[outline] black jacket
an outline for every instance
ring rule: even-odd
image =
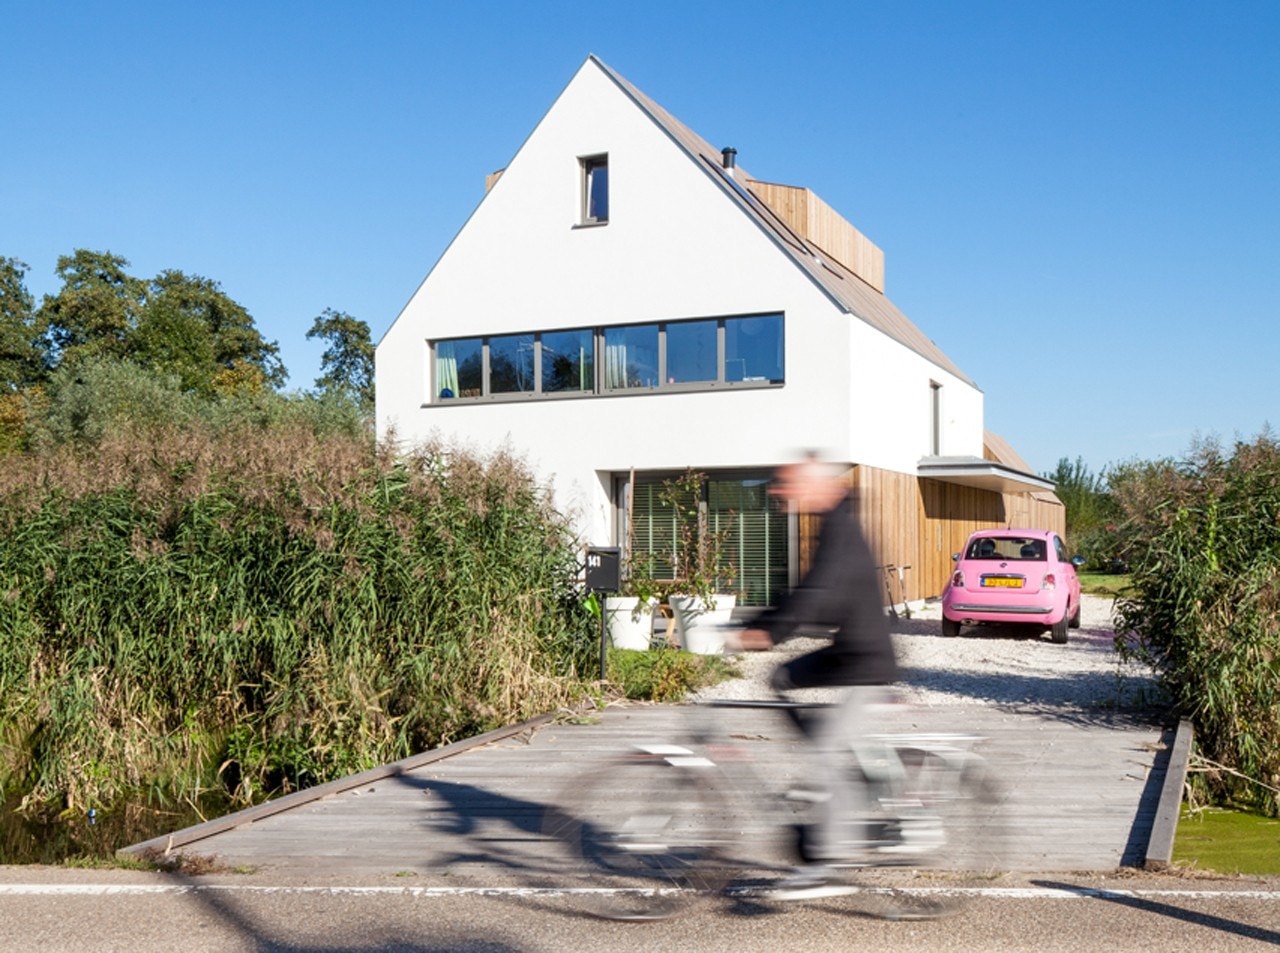
[[[775,642],[787,639],[800,627],[833,630],[831,645],[796,659],[786,665],[793,687],[814,687],[832,685],[887,684],[897,680],[898,670],[888,623],[879,595],[879,584],[871,552],[858,527],[853,497],[848,495],[824,517],[812,565],[799,586],[787,595],[777,607],[762,614],[754,625],[767,631]]]

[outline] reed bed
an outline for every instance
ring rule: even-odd
[[[181,428],[120,429],[90,446],[71,443],[3,458],[0,468],[0,785],[32,812],[77,812],[138,801],[179,802],[218,788],[237,805],[360,770],[555,708],[582,691],[578,672],[592,672],[593,625],[576,589],[577,553],[572,535],[521,461],[504,452],[487,457],[435,444],[394,458],[357,433],[322,433],[298,420],[269,426],[189,424]]]
[[[1195,725],[1198,754],[1213,766],[1195,778],[1213,800],[1246,802],[1271,816],[1280,815],[1280,445],[1268,432],[1251,442],[1238,441],[1229,453],[1209,443],[1179,465],[1150,465],[1129,488],[1125,502],[1132,537],[1143,540],[1134,562],[1130,588],[1117,603],[1118,649],[1152,663],[1179,708]]]

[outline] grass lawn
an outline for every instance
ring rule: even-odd
[[[1229,874],[1280,875],[1280,819],[1267,818],[1253,813],[1222,808],[1210,808],[1193,813],[1184,806],[1178,823],[1172,859],[1175,863]]]
[[[1130,579],[1129,575],[1088,572],[1079,572],[1078,576],[1081,583],[1082,591],[1086,593],[1107,596],[1115,596],[1120,595],[1129,587]]]

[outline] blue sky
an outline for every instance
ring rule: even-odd
[[[505,165],[589,53],[594,53],[715,145],[733,145],[752,175],[811,188],[886,251],[887,293],[986,392],[987,426],[1008,439],[1038,473],[1079,455],[1095,472],[1116,461],[1184,455],[1195,437],[1251,438],[1280,416],[1280,3],[1087,2],[745,2],[515,3],[5,3],[0,78],[10,133],[0,154],[0,253],[29,263],[28,286],[38,297],[56,290],[55,259],[80,247],[119,253],[145,278],[171,267],[218,280],[280,347],[294,388],[313,385],[322,347],[303,336],[325,307],[363,318],[379,338],[483,195],[484,175]]]

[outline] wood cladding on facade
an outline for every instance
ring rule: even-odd
[[[1002,493],[860,465],[852,468],[847,478],[861,502],[859,518],[877,566],[911,567],[904,572],[902,595],[895,575],[893,586],[895,601],[916,601],[940,596],[953,567],[952,554],[960,552],[972,531],[1005,526],[1046,529],[1065,534],[1065,509],[1052,494]],[[820,523],[813,517],[800,518],[799,572],[807,572]]]

